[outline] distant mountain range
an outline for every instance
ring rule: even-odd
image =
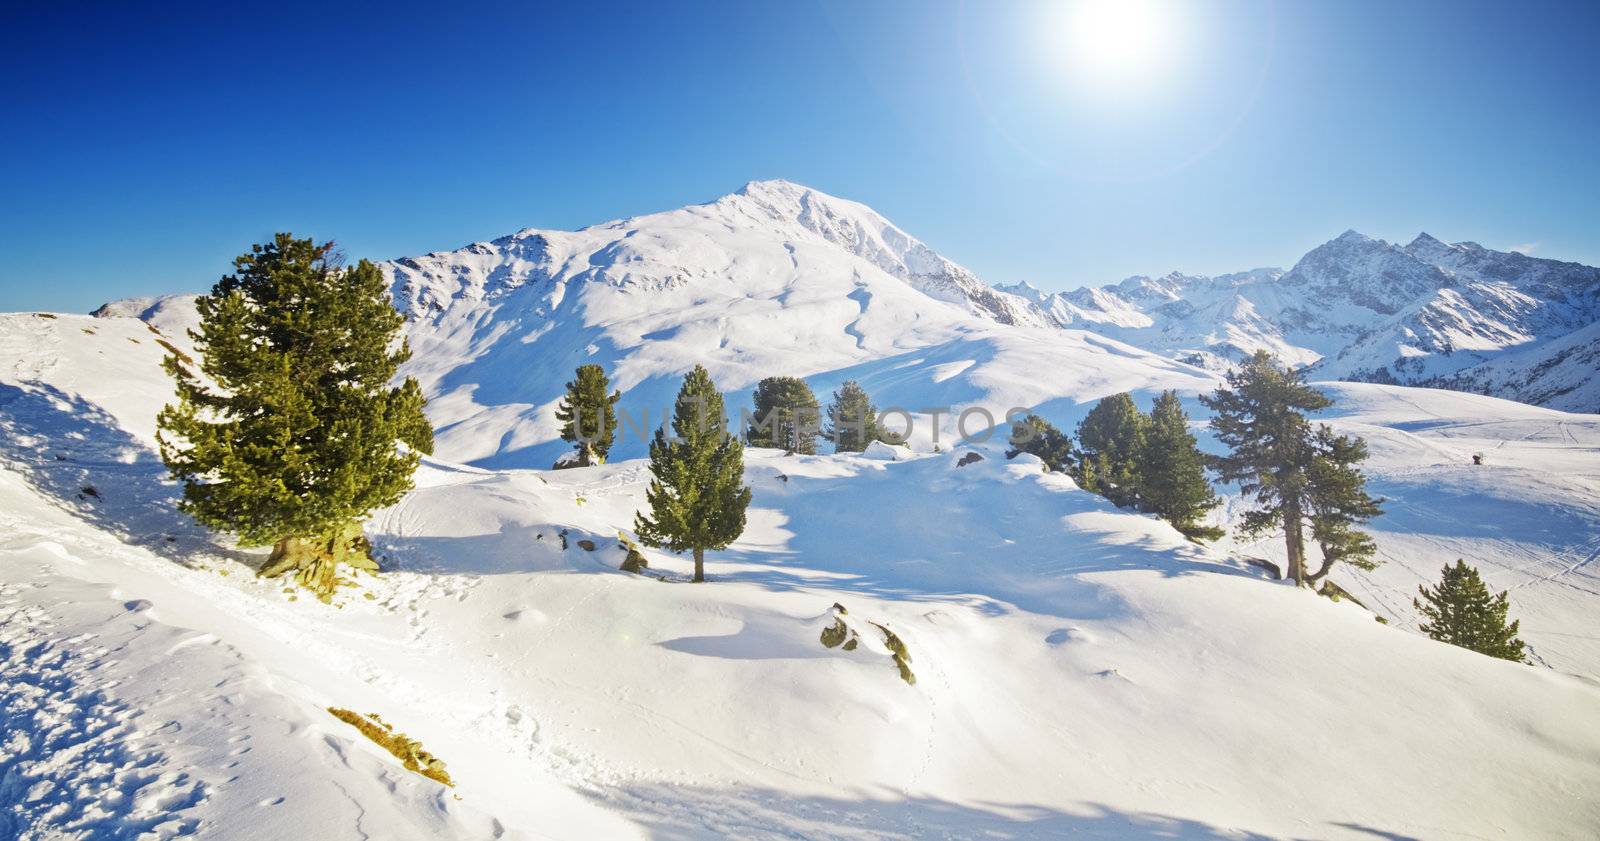
[[[1260,348],[1308,369],[1311,377],[1443,387],[1478,392],[1570,411],[1600,412],[1600,268],[1488,249],[1471,242],[1447,244],[1423,232],[1405,247],[1349,231],[1309,252],[1289,271],[1267,268],[1214,277],[1171,274],[1161,278],[1135,277],[1114,285],[1047,294],[1025,284],[997,288],[1025,299],[1054,325],[1087,329],[1206,368],[1222,370]]]
[[[808,377],[820,394],[847,378],[860,379],[883,404],[1047,408],[1065,421],[1087,401],[1118,391],[1176,388],[1187,394],[1209,389],[1232,363],[1261,348],[1309,371],[1314,378],[1438,386],[1484,393],[1571,411],[1600,412],[1600,269],[1419,237],[1404,248],[1350,231],[1311,251],[1290,270],[1262,269],[1215,277],[1137,277],[1103,287],[1048,294],[1025,284],[992,287],[865,206],[785,181],[759,181],[709,203],[566,231],[530,229],[463,248],[384,262],[395,304],[408,318],[409,372],[423,384],[444,454],[487,466],[544,466],[562,451],[552,411],[576,364],[603,363],[637,406],[667,407],[683,371],[703,363],[739,406],[757,379],[777,374]],[[138,316],[176,338],[195,320],[190,295],[114,302],[96,314]]]

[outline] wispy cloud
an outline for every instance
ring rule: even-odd
[[[1532,242],[1511,246],[1508,250],[1512,252],[1519,253],[1526,255],[1530,254],[1542,244],[1538,242]]]

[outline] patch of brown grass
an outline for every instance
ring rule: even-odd
[[[375,713],[364,716],[348,709],[329,707],[328,711],[335,717],[355,727],[365,736],[400,760],[405,768],[449,787],[453,787],[453,783],[445,768],[445,763],[423,749],[419,742],[396,731]]]

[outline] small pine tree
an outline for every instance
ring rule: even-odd
[[[602,367],[597,364],[586,364],[576,368],[575,379],[566,384],[566,392],[557,407],[556,418],[561,424],[561,439],[573,443],[577,458],[575,466],[587,466],[605,463],[614,440],[615,430],[618,424],[615,407],[621,395],[619,390],[608,395],[609,381]]]
[[[1006,453],[1008,460],[1024,453],[1035,455],[1043,461],[1047,469],[1057,472],[1071,473],[1077,463],[1077,453],[1071,438],[1044,418],[1034,414],[1030,414],[1013,423],[1009,440],[1011,446]]]
[[[693,551],[695,582],[704,582],[704,551],[726,548],[743,532],[752,491],[743,485],[743,447],[737,437],[727,434],[724,400],[705,368],[698,366],[686,376],[675,403],[672,424],[674,436],[669,438],[664,427],[657,430],[650,448],[651,470],[654,477],[646,494],[651,513],[638,512],[634,529],[643,543],[653,548],[664,548],[673,552]]]
[[[1138,504],[1139,462],[1149,421],[1137,408],[1129,394],[1123,393],[1101,399],[1079,425],[1077,437],[1081,453],[1078,480],[1081,487],[1104,496],[1120,508]]]
[[[1139,498],[1143,508],[1165,519],[1186,536],[1197,539],[1214,540],[1222,536],[1223,530],[1200,522],[1209,511],[1221,504],[1205,475],[1205,456],[1199,451],[1195,437],[1188,431],[1188,418],[1175,391],[1161,393],[1153,405],[1139,465]]]
[[[389,385],[409,351],[399,335],[404,319],[390,304],[382,271],[365,259],[353,268],[342,267],[332,245],[282,234],[235,259],[235,273],[222,277],[210,293],[196,300],[200,326],[191,332],[207,382],[190,371],[176,354],[164,364],[176,381],[177,400],[158,415],[158,438],[164,464],[184,486],[180,509],[208,527],[237,535],[240,545],[275,547],[260,575],[270,577],[290,572],[325,600],[333,592],[340,562],[376,572],[360,523],[372,509],[394,504],[409,487],[421,453],[432,453],[432,428],[423,413],[424,400],[415,379]]]
[[[1518,637],[1519,621],[1507,622],[1508,606],[1507,592],[1492,596],[1476,570],[1459,559],[1454,565],[1442,568],[1442,579],[1434,590],[1419,585],[1421,600],[1414,600],[1414,607],[1426,618],[1419,628],[1434,639],[1494,657],[1524,663],[1524,644]]]
[[[877,424],[877,408],[872,403],[868,394],[856,380],[847,380],[834,392],[832,401],[827,410],[827,426],[826,435],[835,443],[835,452],[863,452],[870,443],[880,439]]]
[[[791,454],[815,454],[820,422],[819,402],[803,379],[791,377],[768,377],[759,382],[754,394],[755,412],[754,421],[747,430],[747,440],[750,446],[780,448]]]

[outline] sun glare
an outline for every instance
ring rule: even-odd
[[[1066,67],[1076,83],[1089,87],[1120,89],[1153,81],[1167,62],[1174,47],[1175,4],[1161,0],[1070,0],[1060,7],[1054,32],[1061,38]]]

